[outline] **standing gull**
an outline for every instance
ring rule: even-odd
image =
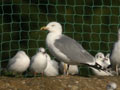
[[[72,65],[76,65],[83,64],[88,65],[92,66],[90,65],[95,65],[95,60],[93,56],[89,53],[77,42],[73,39],[67,36],[62,34],[62,25],[61,27],[60,23],[56,22],[51,22],[46,26],[41,28],[41,30],[47,30],[49,31],[49,35],[48,33],[46,40],[46,43],[51,54],[57,58],[58,60],[66,63]]]
[[[40,47],[38,51],[31,59],[30,70],[34,72],[34,76],[35,75],[38,73],[42,73],[42,75],[44,71],[47,66],[47,61],[45,51],[45,49],[41,47],[41,49]]]
[[[47,66],[45,70],[44,69],[44,74],[47,76],[55,76],[59,75],[59,69],[58,62],[54,61],[56,60],[51,60],[50,56],[47,54],[46,53],[47,61]]]
[[[29,58],[24,51],[18,51],[14,57],[9,60],[7,68],[8,68],[8,70],[19,73],[22,73],[27,70],[28,66],[29,68],[30,60]]]
[[[116,71],[118,76],[119,72],[119,68],[120,64],[120,28],[118,31],[118,41],[116,42],[115,43],[112,50],[110,57],[111,62],[112,66],[112,69]]]

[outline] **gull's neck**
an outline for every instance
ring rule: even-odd
[[[55,40],[60,38],[62,34],[62,32],[49,32],[46,39],[46,43],[48,44],[52,44],[56,41]]]

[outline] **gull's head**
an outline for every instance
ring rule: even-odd
[[[37,50],[40,52],[45,53],[45,49],[42,47],[41,47]]]
[[[95,59],[96,63],[97,63],[102,66],[103,63],[102,63],[104,59],[104,54],[100,52],[95,55]]]
[[[104,54],[101,52],[100,52],[95,55],[95,59],[102,59],[100,60],[104,59]]]
[[[62,27],[60,23],[56,22],[51,22],[47,24],[47,26],[42,27],[41,30],[48,30],[50,32],[57,32],[62,33]]]
[[[17,54],[25,55],[26,53],[23,51],[18,51]]]
[[[116,90],[117,86],[116,83],[112,82],[108,84],[106,88],[108,89],[106,90]]]

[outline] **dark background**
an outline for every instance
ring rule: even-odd
[[[64,33],[65,34],[73,38],[83,45],[83,47],[93,55],[100,51],[106,54],[106,53],[110,52],[114,42],[117,40],[117,32],[119,27],[120,19],[120,1],[118,0],[0,0],[0,58],[1,62],[6,63],[12,57],[13,57],[18,50],[24,50],[30,57],[35,54],[36,50],[40,47],[46,47],[45,43],[45,39],[48,32],[40,31],[40,27],[45,26],[48,22],[55,21],[56,21],[61,23],[63,27]],[[6,64],[1,63],[3,67],[6,67]]]

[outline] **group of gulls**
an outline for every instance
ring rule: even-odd
[[[111,53],[104,56],[104,54],[100,52],[95,55],[95,57],[93,56],[82,47],[83,46],[73,39],[63,34],[62,33],[62,27],[60,23],[56,22],[51,22],[47,24],[47,26],[42,27],[41,30],[48,30],[49,32],[46,38],[46,44],[50,53],[58,60],[60,61],[60,65],[57,61],[51,59],[51,58],[46,52],[44,48],[39,48],[38,52],[30,59],[26,54],[24,51],[18,51],[16,55],[12,58],[9,61],[8,66],[8,70],[21,73],[25,71],[29,68],[30,71],[34,72],[35,76],[37,73],[41,73],[47,76],[55,76],[59,75],[59,69],[64,74],[72,74],[70,75],[78,74],[78,65],[85,65],[91,68],[96,75],[103,76],[110,76],[119,75],[120,70],[119,65],[120,67],[120,30],[118,30],[118,40],[114,45]]]
[[[68,66],[69,65],[63,62],[58,63],[56,60],[52,60],[50,56],[48,55],[43,47],[42,47],[38,49],[37,53],[33,56],[31,57],[31,61],[27,54],[23,51],[18,51],[14,57],[10,59],[7,67],[9,71],[20,73],[22,73],[26,71],[28,68],[32,73],[33,71],[34,76],[35,76],[39,73],[43,74],[41,75],[50,76],[55,76],[59,75],[59,72],[61,72],[61,74],[65,74],[66,75],[70,74],[73,75],[78,74],[78,66],[76,65],[70,65],[68,70],[67,71]]]

